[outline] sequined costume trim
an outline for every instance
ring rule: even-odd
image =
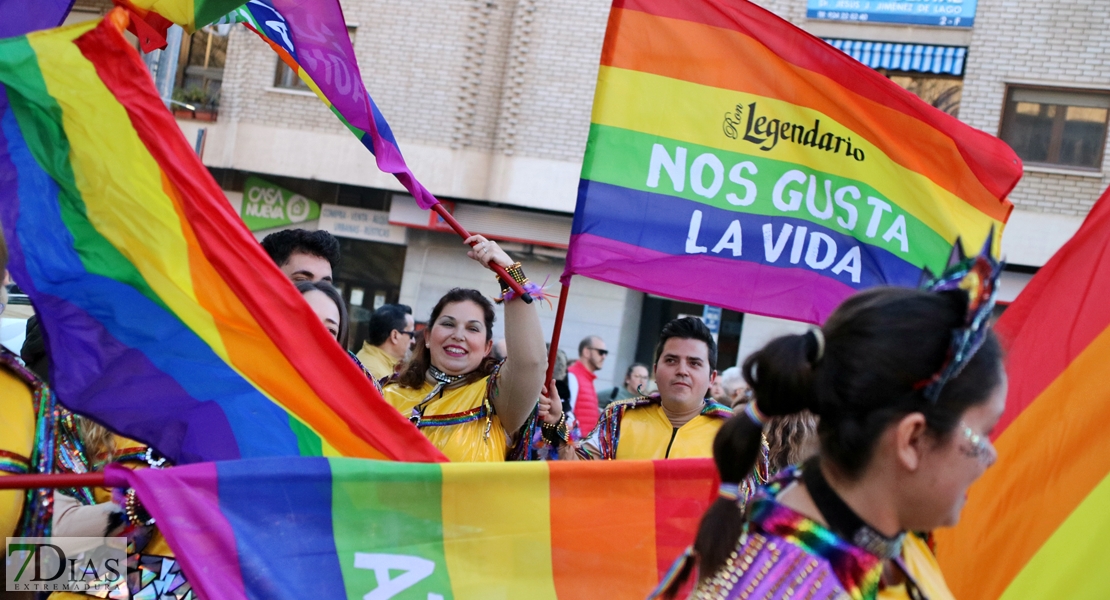
[[[443,415],[425,415],[421,420],[418,427],[439,427],[457,425],[479,420],[488,416],[490,411],[488,401],[484,401],[482,405],[463,412]]]
[[[23,364],[17,356],[0,346],[0,368],[6,368],[30,386],[32,393],[33,410],[36,416],[35,442],[32,455],[29,459],[29,472],[44,473],[54,473],[55,461],[54,448],[56,432],[56,416],[57,405],[51,389]],[[24,510],[16,535],[23,537],[49,537],[53,511],[53,489],[33,489],[26,492]]]
[[[31,468],[31,459],[14,452],[0,450],[0,472],[11,473],[9,474],[20,475],[29,473]]]
[[[699,583],[693,598],[704,599],[791,598],[873,600],[877,596],[883,562],[879,558],[843,540],[822,525],[777,502],[775,497],[788,485],[800,479],[801,469],[790,466],[757,492],[748,505],[747,522],[736,548],[724,566],[712,577]]]

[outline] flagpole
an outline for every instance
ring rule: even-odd
[[[555,321],[550,344],[548,360],[548,367],[544,384],[548,385],[553,377],[563,321],[569,292],[569,276],[566,282],[562,283],[559,298]]]
[[[527,303],[532,303],[533,299],[522,287],[520,283],[511,278],[502,266],[491,262],[488,267],[495,272],[502,280],[507,283],[512,290]],[[465,240],[472,235],[444,208],[442,204],[437,202],[431,208],[460,236]],[[472,247],[477,244],[471,244]]]
[[[105,472],[99,471],[90,473],[70,474],[37,474],[11,475],[0,477],[0,490],[11,489],[67,488],[74,487],[105,487]]]

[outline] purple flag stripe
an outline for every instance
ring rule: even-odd
[[[0,0],[0,38],[15,37],[34,31],[56,27],[62,23],[69,12],[75,0]]]
[[[677,256],[589,234],[578,234],[571,237],[572,253],[568,255],[567,273],[580,275],[679,300],[697,303],[706,303],[747,313],[818,323],[822,322],[839,303],[856,291],[851,287],[806,269],[771,266],[703,255]]]
[[[217,467],[215,463],[200,463],[166,470],[145,470],[141,475],[126,468],[110,465],[106,473],[109,486],[132,487],[159,524],[159,530],[166,538],[172,549],[188,548],[189,552],[181,553],[176,556],[193,588],[201,598],[235,600],[248,598],[241,568],[235,533],[220,507]]]

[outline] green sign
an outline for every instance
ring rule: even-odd
[[[317,202],[259,178],[252,176],[245,181],[240,215],[250,230],[254,231],[318,219],[320,215],[320,206]]]

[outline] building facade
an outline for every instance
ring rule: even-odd
[[[391,125],[411,168],[432,192],[449,203],[462,225],[500,240],[525,263],[533,280],[556,282],[562,273],[610,0],[420,0],[343,0],[343,8],[366,85]],[[1048,3],[1025,0],[759,0],[761,5],[871,66],[939,108],[1011,144],[1025,162],[1025,175],[1010,197],[1016,207],[1002,242],[1010,266],[1003,282],[1003,300],[1013,299],[1031,275],[1072,235],[1110,179],[1106,134],[1110,97],[1110,3],[1066,0]],[[226,54],[220,73],[210,62],[211,38],[195,38],[208,52],[190,51],[184,71],[219,81],[219,116],[213,123],[183,115],[179,122],[190,141],[204,129],[203,158],[236,206],[243,207],[245,182],[253,175],[317,202],[329,217],[305,220],[294,226],[330,228],[343,238],[349,260],[380,267],[347,266],[339,281],[349,302],[364,314],[383,301],[412,304],[418,321],[425,319],[439,295],[454,286],[470,286],[494,294],[495,280],[467,259],[459,239],[418,209],[392,177],[378,172],[370,155],[254,34],[238,26],[215,47]],[[573,283],[561,345],[573,357],[579,339],[588,334],[601,334],[612,351],[597,385],[613,386],[631,361],[649,359],[652,342],[663,321],[679,314],[701,314],[701,308],[578,277]],[[721,318],[722,369],[735,363],[773,336],[805,327],[799,324],[725,311]],[[339,227],[345,219],[381,220],[380,235]],[[546,333],[551,334],[554,310],[542,310]]]

